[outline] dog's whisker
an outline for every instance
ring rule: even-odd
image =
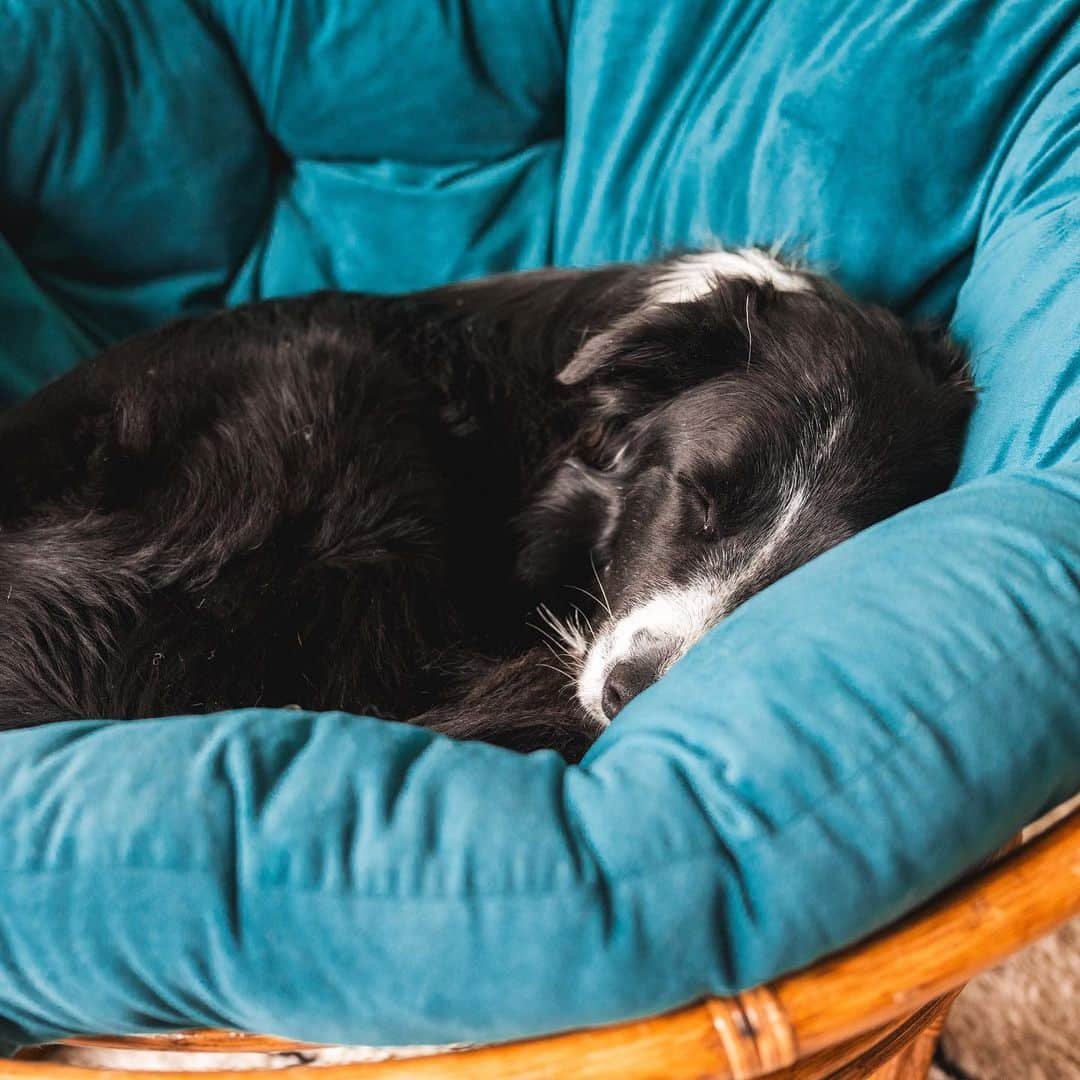
[[[558,670],[568,678],[573,679],[575,676],[573,672],[563,664],[556,662],[554,665],[550,664],[544,664],[553,670]],[[558,655],[553,652],[553,656]]]
[[[549,644],[545,642],[546,646],[552,654],[556,661],[556,665],[552,670],[558,670],[572,681],[576,679],[576,673],[565,666],[560,660],[563,659],[557,651]],[[544,666],[552,667],[552,665],[546,665]]]
[[[588,629],[590,635],[595,636],[595,630],[590,619],[580,607],[573,605],[575,622],[579,625],[583,622]]]
[[[581,593],[597,604],[598,607],[603,607],[605,606],[603,602],[596,594],[585,588],[577,585],[569,585],[568,588]]]
[[[613,617],[613,613],[597,567],[593,558],[590,555],[590,562],[594,575],[603,598],[602,603],[609,617]]]
[[[545,605],[541,605],[535,610],[551,632],[545,636],[557,642],[568,655],[574,657],[580,657],[587,651],[588,645],[587,636],[580,626],[569,621],[560,619]]]
[[[542,642],[555,659],[560,659],[563,654],[560,653],[558,647],[558,643],[549,640],[545,640]]]
[[[547,642],[558,643],[558,639],[554,637],[552,633],[543,626],[527,620],[526,626],[540,634]]]
[[[562,672],[571,680],[576,680],[581,663],[581,659],[578,655],[568,652],[565,647],[542,639],[541,642],[551,655]]]
[[[747,373],[750,369],[752,353],[753,340],[750,322],[750,293],[747,292],[745,303],[745,317],[748,340],[748,348],[746,366]]]
[[[575,677],[570,673],[562,669],[540,661],[537,665],[539,667],[545,668],[563,676],[567,679],[568,685],[573,686],[575,682]]]
[[[557,644],[562,644],[566,641],[564,631],[560,621],[544,606],[537,607],[537,613],[542,620],[542,624],[530,623],[528,624],[537,630],[547,640]]]

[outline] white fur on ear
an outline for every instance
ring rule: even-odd
[[[755,248],[741,248],[684,255],[653,267],[654,278],[639,309],[623,316],[611,326],[585,341],[556,378],[564,386],[580,383],[597,371],[616,353],[626,333],[639,324],[643,313],[670,304],[689,302],[706,296],[715,288],[718,278],[741,278],[768,285],[781,292],[806,292],[812,289],[812,276],[787,266],[770,252]]]
[[[649,298],[652,303],[663,304],[693,301],[707,295],[712,289],[717,278],[740,277],[749,278],[761,284],[768,284],[781,292],[804,292],[810,289],[808,276],[786,266],[769,252],[755,248],[739,248],[692,254],[680,257],[661,267],[656,281],[649,292]]]

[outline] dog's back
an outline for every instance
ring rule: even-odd
[[[466,557],[491,574],[510,574],[504,525],[513,508],[489,482],[485,498],[473,498],[467,479],[483,462],[484,438],[447,430],[444,395],[377,342],[367,299],[327,294],[178,323],[118,346],[0,419],[0,455],[7,465],[0,487],[0,637],[0,715],[7,726],[81,716],[135,717],[265,702],[410,716],[438,700],[434,666],[454,642],[470,634],[453,599]],[[465,509],[470,536],[460,536]]]

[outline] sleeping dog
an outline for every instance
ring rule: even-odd
[[[961,351],[941,334],[909,327],[881,308],[856,303],[827,280],[751,248],[585,271],[549,270],[503,276],[397,297],[331,293],[268,301],[168,325],[114,346],[0,417],[0,726],[13,727],[84,717],[136,718],[259,705],[343,710],[411,722],[524,750],[549,746],[575,759],[612,718],[743,600],[858,530],[945,489],[954,473],[972,396]]]

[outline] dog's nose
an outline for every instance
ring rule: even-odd
[[[629,701],[651,685],[657,680],[658,672],[655,662],[648,658],[621,660],[609,672],[602,692],[601,703],[604,712],[609,720],[613,719]]]

